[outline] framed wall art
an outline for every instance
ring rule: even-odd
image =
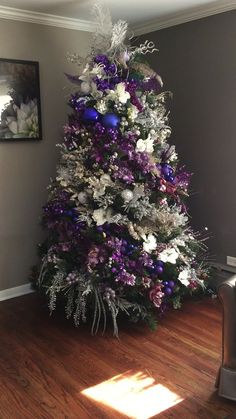
[[[26,61],[0,58],[0,141],[9,141],[9,142],[21,140],[42,140],[40,96],[39,71],[39,63],[34,61]]]

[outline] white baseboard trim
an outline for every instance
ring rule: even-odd
[[[20,286],[15,287],[6,289],[0,291],[0,302],[6,300],[24,295],[34,292],[35,291],[31,288],[31,284],[29,283],[27,283]]]

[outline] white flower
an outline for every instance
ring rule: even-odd
[[[102,99],[99,101],[97,101],[96,108],[99,113],[104,114],[106,113],[108,108],[107,107],[107,103]]]
[[[133,121],[137,118],[139,111],[137,107],[135,105],[131,104],[128,109],[127,114],[128,114],[128,118],[132,121]]]
[[[111,179],[110,175],[105,173],[106,174],[101,175],[100,179],[100,183],[106,186],[111,185],[113,183]]]
[[[99,178],[101,179],[96,178],[95,176],[88,178],[89,185],[90,187],[93,191],[93,197],[96,199],[105,194],[106,187],[113,184],[109,174],[104,174]]]
[[[119,102],[123,104],[126,104],[127,100],[130,98],[130,94],[125,89],[125,83],[123,82],[116,84],[115,90],[110,90],[108,94],[106,99],[111,99]]]
[[[141,139],[138,140],[136,144],[136,148],[135,151],[137,152],[141,152],[145,151],[150,154],[153,153],[154,149],[153,145],[154,141],[154,140],[151,136],[147,136],[149,137],[145,140]]]
[[[121,103],[125,104],[130,97],[130,93],[125,90],[125,83],[121,82],[122,83],[118,83],[115,89],[115,93],[117,94],[118,98]]]
[[[146,150],[146,152],[151,154],[152,152],[153,154],[154,149],[153,145],[154,141],[155,140],[149,137],[145,140]]]
[[[27,104],[21,103],[20,107],[14,105],[13,107],[16,113],[16,117],[7,117],[7,122],[9,130],[14,134],[14,137],[37,137],[39,134],[38,118],[38,114],[37,99],[33,99]]]
[[[97,88],[96,82],[95,84],[92,80],[92,82],[90,82],[90,86],[91,90],[90,93],[92,97],[98,100],[101,98],[102,98],[103,94],[101,90],[100,92]]]
[[[107,210],[102,209],[104,208],[100,208],[95,210],[94,209],[92,217],[98,226],[110,221],[112,217],[112,211],[109,207]]]
[[[189,285],[191,277],[191,273],[189,269],[185,269],[181,271],[178,277],[179,281],[184,285],[187,287]]]
[[[93,77],[94,76],[102,77],[104,73],[104,69],[102,65],[96,64],[94,65],[92,69],[91,70],[89,66],[87,63],[80,77],[79,76],[79,80],[83,81],[90,82],[90,81]]]
[[[148,253],[150,253],[154,250],[156,249],[157,245],[156,239],[154,235],[152,234],[147,235],[149,236],[143,235],[142,236],[142,237],[144,241],[143,245],[143,249]]]
[[[176,246],[185,247],[186,244],[183,238],[180,238],[176,237],[175,239],[171,240],[171,243]]]
[[[143,139],[139,139],[136,144],[136,148],[135,151],[137,152],[141,152],[145,151],[146,147],[145,142]]]
[[[162,262],[167,263],[167,262],[172,264],[176,264],[176,262],[179,256],[179,253],[175,250],[177,249],[171,248],[167,248],[160,253],[158,257]]]

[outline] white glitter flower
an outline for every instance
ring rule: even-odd
[[[107,210],[102,209],[104,208],[100,208],[95,210],[94,209],[92,217],[98,226],[110,221],[112,217],[112,211],[109,207]]]
[[[178,277],[179,281],[184,285],[187,287],[189,285],[191,277],[191,271],[189,269],[185,269],[181,271]]]
[[[115,90],[111,90],[109,91],[107,96],[106,99],[109,100],[109,99],[117,101],[123,104],[126,104],[127,101],[130,97],[130,93],[125,90],[125,83],[123,82],[116,84]]]
[[[154,141],[154,139],[149,136],[148,137],[146,140],[140,139],[138,140],[136,144],[136,148],[135,151],[137,152],[141,152],[145,151],[150,154],[153,153],[154,149],[153,145]]]
[[[177,249],[171,248],[167,248],[160,253],[158,257],[162,262],[167,263],[167,262],[172,264],[176,264],[176,262],[179,256],[179,253],[175,250]]]
[[[146,148],[145,143],[143,139],[139,139],[136,144],[136,148],[135,151],[137,152],[141,152],[145,151]]]
[[[152,234],[147,235],[143,235],[142,237],[144,241],[143,244],[143,248],[147,253],[151,253],[152,251],[156,249],[157,245],[156,239],[154,235]]]
[[[130,93],[125,90],[125,83],[122,82],[117,84],[115,90],[115,94],[117,95],[119,102],[125,104],[130,97]]]

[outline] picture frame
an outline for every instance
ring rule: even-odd
[[[0,142],[13,142],[21,140],[26,141],[37,141],[42,139],[41,105],[40,96],[39,62],[35,61],[30,61],[2,58],[0,58]]]

